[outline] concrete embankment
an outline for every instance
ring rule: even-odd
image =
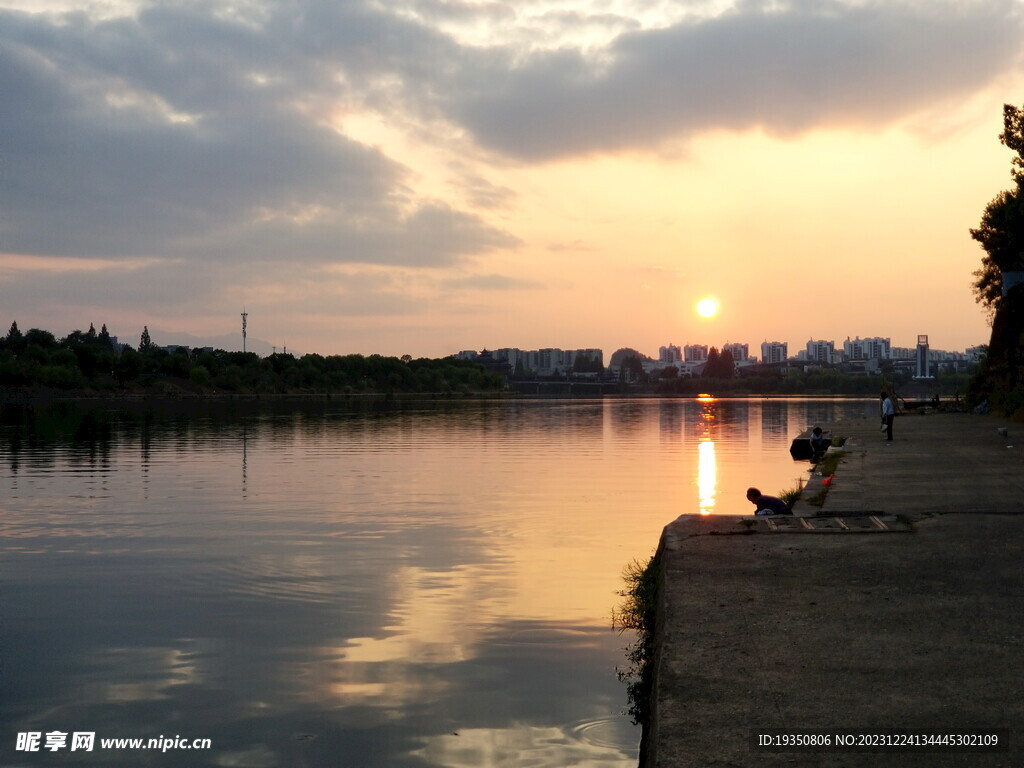
[[[649,767],[906,766],[1024,767],[1024,506],[1024,424],[960,413],[898,416],[893,443],[885,443],[874,420],[830,425],[850,440],[822,508],[797,505],[798,515],[825,514],[775,528],[748,518],[683,516],[667,526],[663,534],[652,722],[647,730],[641,764]],[[997,749],[943,745],[941,735],[996,734]],[[787,735],[831,734],[830,745],[779,749]],[[836,748],[839,735],[853,736],[855,747]],[[938,735],[939,745],[899,734]],[[762,747],[759,737],[776,736]]]

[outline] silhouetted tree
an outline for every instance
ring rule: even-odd
[[[986,253],[982,260],[982,267],[975,272],[974,290],[978,302],[993,316],[1001,301],[1003,272],[1024,269],[1024,108],[1017,108],[1011,105],[1004,105],[1004,130],[999,138],[1001,143],[1017,153],[1012,162],[1011,176],[1014,182],[1014,188],[1000,193],[986,206],[979,227],[970,231],[972,238],[979,242]]]
[[[642,362],[638,356],[634,355],[629,355],[622,361],[620,379],[630,382],[645,381],[645,374]]]
[[[719,379],[729,379],[734,377],[734,363],[732,355],[728,350],[724,350],[720,353],[717,348],[713,347],[708,351],[708,357],[704,372],[704,377]]]
[[[5,348],[15,354],[22,352],[25,347],[25,340],[23,335],[17,325],[16,321],[11,323],[11,326],[5,338]]]
[[[143,356],[128,345],[118,357],[114,367],[114,373],[117,380],[122,386],[137,379],[143,370],[144,365]]]
[[[26,333],[24,338],[26,345],[36,345],[43,349],[50,350],[55,349],[59,346],[57,340],[51,332],[36,328],[32,328]]]
[[[719,360],[722,373],[720,378],[733,378],[735,374],[735,361],[730,350],[724,349],[720,354]]]
[[[601,372],[603,368],[599,360],[595,357],[585,354],[579,354],[574,359],[572,369],[573,373]]]
[[[148,352],[153,346],[148,330],[148,326],[145,326],[140,338],[139,352]]]
[[[717,348],[711,347],[708,354],[703,374],[703,377],[718,378],[719,368],[719,354]]]
[[[1001,142],[1017,154],[1012,160],[1014,188],[1000,193],[986,208],[979,228],[971,230],[972,237],[980,243],[986,252],[981,268],[974,273],[977,279],[974,288],[977,300],[991,312],[992,332],[987,355],[969,389],[968,397],[973,402],[989,397],[992,407],[1007,413],[1024,412],[1024,347],[1020,344],[1024,334],[1024,283],[1004,292],[1004,273],[1024,270],[1024,109],[1004,104],[1004,131],[999,137]]]

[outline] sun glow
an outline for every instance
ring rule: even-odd
[[[699,315],[705,318],[709,318],[715,315],[718,310],[718,305],[717,301],[711,298],[704,298],[697,303],[696,310]]]

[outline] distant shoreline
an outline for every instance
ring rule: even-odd
[[[559,392],[532,394],[502,391],[456,392],[356,392],[350,393],[328,392],[256,393],[218,392],[103,391],[72,391],[41,388],[0,388],[0,405],[21,405],[64,402],[97,403],[194,402],[356,402],[471,401],[496,400],[519,401],[552,400],[619,400],[632,399],[655,400],[696,400],[706,396],[718,401],[768,400],[775,401],[808,400],[873,400],[873,396],[865,394],[835,393],[778,393],[762,394],[752,393],[702,394],[645,392],[591,393],[571,393]],[[954,402],[950,395],[939,399],[944,405]]]
[[[96,391],[92,392],[57,390],[38,388],[0,388],[0,404],[6,405],[39,402],[126,402],[134,403],[149,401],[177,402],[222,401],[291,401],[407,400],[518,399],[516,393],[474,392],[444,392],[432,393],[398,392],[318,393],[304,392],[282,393],[192,392],[185,391],[174,393],[153,391],[113,392]]]

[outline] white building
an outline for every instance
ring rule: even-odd
[[[806,348],[806,360],[811,361],[827,363],[833,363],[835,356],[834,341],[812,340],[807,341]]]
[[[683,359],[681,347],[671,344],[659,348],[659,362],[668,364],[680,362]]]
[[[847,360],[887,360],[892,359],[890,338],[877,337],[861,339],[858,337],[852,340],[848,337],[844,343],[844,353]]]
[[[706,362],[708,357],[708,345],[684,345],[684,358],[685,362],[690,363]]]
[[[784,342],[770,342],[766,341],[761,344],[761,355],[762,363],[767,364],[785,362],[788,358],[788,343]]]
[[[722,347],[722,351],[729,351],[732,356],[734,362],[738,364],[744,364],[750,361],[749,352],[749,345],[740,343],[731,343],[727,342]]]
[[[558,348],[548,348],[537,350],[523,350],[516,348],[498,348],[491,353],[494,360],[507,363],[513,371],[520,370],[524,372],[530,371],[541,376],[547,376],[566,373],[572,370],[578,358],[584,357],[590,361],[596,361],[603,369],[603,351],[599,349],[587,349],[565,350]],[[477,358],[477,353],[469,351],[460,353],[455,357],[472,360]]]

